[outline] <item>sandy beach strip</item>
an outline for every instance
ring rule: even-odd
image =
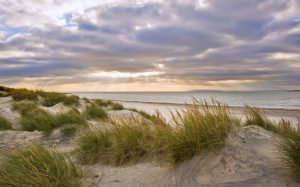
[[[172,112],[180,111],[185,108],[187,104],[166,103],[144,102],[140,102],[124,101],[116,100],[116,102],[120,102],[121,103],[127,108],[135,108],[139,110],[143,110],[150,113],[155,113],[155,110],[157,110],[168,120],[170,120],[172,116],[171,113]],[[300,109],[292,109],[272,108],[259,108],[264,111],[269,118],[277,122],[283,118],[284,119],[289,120],[294,123],[297,123],[300,118]],[[230,111],[234,114],[242,118],[243,120],[244,116],[244,107],[233,106],[229,106]]]

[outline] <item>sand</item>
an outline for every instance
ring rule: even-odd
[[[300,186],[300,183],[297,183],[290,178],[276,155],[276,145],[281,139],[278,135],[256,126],[251,126],[243,128],[239,128],[228,140],[224,148],[195,157],[191,160],[183,163],[176,167],[165,166],[153,160],[145,160],[137,164],[128,166],[116,167],[99,163],[92,165],[80,165],[85,174],[82,180],[85,187],[95,186],[108,187],[117,187],[121,186],[128,187],[168,186],[189,187],[197,186],[210,187],[275,187]],[[32,132],[6,130],[0,132],[0,157],[6,152],[10,150],[28,145],[33,142],[37,142],[62,152],[66,152],[71,153],[76,147],[76,138],[69,138],[63,137],[57,129],[48,137],[43,136],[41,132],[36,131]],[[0,114],[15,124],[14,126],[18,127],[18,114],[10,109],[11,98],[0,98]],[[181,109],[183,106],[147,105],[143,104],[136,108],[152,112],[157,108],[167,117],[169,110]],[[266,110],[267,114],[272,117],[284,117],[296,119],[299,117],[299,111],[280,110]],[[131,115],[132,111],[127,110],[109,111],[109,115],[113,117]],[[59,104],[55,106],[47,108],[48,111],[55,113],[68,110],[69,108]],[[237,108],[231,108],[232,111],[237,113],[242,111]],[[92,125],[101,125],[100,122],[94,121]],[[75,157],[70,157],[78,164]],[[133,107],[127,103],[125,106]]]
[[[174,112],[177,110],[181,111],[180,110],[184,109],[186,105],[182,104],[159,103],[139,102],[125,102],[123,101],[121,102],[125,107],[130,108],[135,108],[141,110],[143,110],[150,113],[155,113],[155,109],[162,113],[164,117],[168,120],[170,120],[172,116],[170,112]],[[267,115],[268,117],[276,122],[277,122],[283,118],[292,121],[294,124],[297,123],[300,118],[300,108],[299,110],[291,109],[281,109],[261,108]],[[244,115],[244,108],[242,107],[229,107],[230,111],[235,115],[242,118]]]

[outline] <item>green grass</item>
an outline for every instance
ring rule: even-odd
[[[17,102],[12,105],[13,109],[19,111],[21,115],[20,123],[21,123],[23,130],[29,131],[33,131],[36,130],[45,132],[46,134],[50,134],[52,130],[56,127],[55,120],[54,116],[47,112],[41,109],[37,106],[37,103],[28,101],[23,101],[21,102]]]
[[[36,94],[36,92],[31,90],[25,89],[12,89],[10,92],[12,98],[16,101],[21,101],[26,99],[27,100],[35,101],[38,100],[38,94]]]
[[[245,109],[246,116],[246,120],[245,124],[246,126],[251,125],[256,125],[261,127],[265,129],[266,130],[279,134],[285,138],[289,138],[295,140],[300,140],[300,129],[299,124],[294,126],[292,125],[290,121],[286,120],[283,119],[276,124],[276,123],[267,118],[266,114],[261,110],[259,109],[247,106]]]
[[[12,129],[11,123],[6,119],[4,117],[0,116],[0,130],[8,130]]]
[[[61,133],[65,136],[73,136],[76,132],[78,128],[78,126],[76,125],[67,125],[65,126],[61,129]]]
[[[156,124],[160,124],[165,125],[167,122],[166,121],[159,112],[160,111],[156,110],[155,114],[150,114],[142,110],[138,110],[134,108],[132,108],[128,109],[139,114],[146,119],[150,120],[152,123]]]
[[[77,144],[78,149],[79,157],[82,163],[88,164],[92,164],[97,162],[100,160],[104,161],[108,161],[109,159],[109,151],[112,145],[111,137],[111,133],[109,130],[101,129],[91,129],[87,131],[86,131],[80,135]]]
[[[62,155],[52,150],[47,149],[39,145],[31,145],[30,147],[23,149],[7,154],[1,162],[0,171],[0,187],[42,187],[81,187],[78,177],[79,177],[79,173],[73,163],[69,159]]]
[[[264,112],[256,108],[246,107],[246,113],[247,119],[245,123],[247,125],[256,125],[261,127],[269,131],[271,131],[282,136],[283,140],[276,144],[277,149],[279,158],[283,161],[283,163],[286,167],[288,172],[298,181],[300,181],[300,124],[294,125],[289,121],[283,119],[277,123],[273,122],[267,118]]]
[[[125,164],[134,163],[138,161],[142,157],[146,155],[148,149],[149,149],[147,145],[153,140],[153,136],[151,132],[150,126],[147,125],[143,119],[131,116],[133,117],[128,118],[110,119],[111,128],[93,129],[86,132],[82,134],[79,138],[78,143],[79,157],[83,163],[94,163],[100,160],[115,165],[121,165]]]
[[[257,108],[246,106],[245,109],[246,120],[245,125],[247,126],[252,125],[256,125],[261,127],[267,130],[273,130],[274,126],[273,122],[267,118],[265,113],[261,110]]]
[[[87,117],[85,118],[88,119],[96,119],[100,120],[105,119],[107,118],[107,114],[103,109],[103,108],[96,104],[92,103],[92,104],[87,105],[85,111],[83,112],[83,116]]]
[[[300,141],[298,140],[285,139],[285,140],[278,144],[277,146],[279,153],[279,155],[281,159],[285,165],[288,171],[291,175],[294,178],[298,181],[300,181]]]
[[[43,106],[50,107],[55,105],[59,103],[62,103],[67,106],[76,105],[80,104],[79,103],[79,99],[81,99],[77,96],[69,96],[62,93],[50,92],[36,91],[36,93],[42,97],[43,97],[43,99],[41,103]]]
[[[8,93],[6,94],[11,96],[15,101],[21,101],[25,100],[36,101],[38,100],[39,96],[43,99],[41,103],[43,106],[50,107],[55,105],[61,102],[65,105],[67,106],[74,105],[78,105],[79,103],[79,97],[77,96],[68,96],[62,93],[50,92],[46,92],[39,90],[35,91],[33,90],[29,90],[24,88],[18,89],[11,88],[1,87],[0,91],[4,91]]]
[[[221,104],[213,101],[214,107],[209,107],[208,103],[204,102],[202,103],[195,103],[191,106],[188,106],[183,114],[179,113],[174,114],[173,127],[170,127],[161,116],[158,112],[156,115],[143,114],[148,119],[153,122],[153,124],[141,117],[133,115],[129,118],[111,119],[108,120],[112,127],[100,129],[91,130],[81,135],[78,142],[79,156],[84,163],[93,163],[100,160],[115,165],[119,165],[135,163],[144,157],[157,157],[167,162],[175,165],[202,153],[209,150],[221,147],[225,144],[227,138],[233,129],[233,125],[239,125],[237,120],[229,113],[227,106]]]
[[[37,103],[36,102],[28,101],[23,101],[21,102],[17,102],[13,103],[12,107],[13,109],[18,111],[21,115],[20,123],[22,126],[23,130],[30,131],[39,130],[37,131],[42,131],[47,135],[49,135],[52,131],[55,128],[71,124],[75,124],[78,126],[85,125],[86,121],[78,111],[74,109],[71,109],[70,111],[63,113],[55,114],[55,115],[48,112],[38,107]]]
[[[114,103],[114,102],[111,104],[112,110],[123,110],[124,108],[124,106],[123,105],[119,103]]]
[[[4,91],[0,91],[0,97],[6,97],[10,96],[10,93]]]
[[[178,112],[173,116],[174,125],[176,125],[172,129],[171,133],[167,134],[165,138],[163,138],[164,144],[163,151],[163,157],[173,164],[178,164],[193,157],[202,153],[206,151],[224,146],[228,137],[231,132],[234,125],[238,125],[238,120],[231,116],[227,106],[222,104],[215,101],[208,103],[204,101],[202,102],[195,101],[194,105],[187,106],[186,109],[182,114]]]
[[[56,127],[62,126],[63,125],[70,124],[85,125],[86,123],[86,121],[79,112],[79,111],[75,109],[72,109],[64,113],[60,113],[56,115],[55,114],[55,119]]]
[[[112,104],[112,102],[110,101],[108,101],[100,99],[95,99],[93,100],[94,102],[95,103],[99,106],[106,107]]]

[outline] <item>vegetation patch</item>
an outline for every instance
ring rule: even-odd
[[[54,128],[60,127],[64,125],[71,124],[81,125],[85,125],[86,123],[85,119],[83,118],[77,110],[73,109],[69,111],[64,113],[60,113],[55,115],[48,112],[38,107],[38,105],[36,102],[28,101],[23,101],[21,102],[15,102],[12,106],[13,110],[18,110],[21,115],[20,124],[21,124],[23,129],[27,131],[32,131],[36,130],[45,132],[48,136],[51,133]]]
[[[83,116],[85,116],[87,120],[88,119],[96,119],[100,120],[105,119],[107,118],[107,114],[104,110],[103,108],[98,105],[94,103],[87,105],[85,111],[83,112]]]
[[[0,116],[0,130],[8,130],[12,129],[11,123],[6,119],[4,117]]]
[[[93,129],[86,132],[81,135],[78,141],[79,155],[83,163],[92,163],[96,162],[100,160],[110,163],[114,165],[121,165],[130,163],[134,163],[142,157],[146,155],[149,149],[147,144],[149,144],[153,139],[152,131],[149,125],[146,124],[145,120],[131,116],[133,117],[127,118],[110,119],[111,128],[97,129]]]
[[[105,100],[99,99],[95,99],[93,100],[94,102],[95,103],[99,106],[106,107],[112,104],[112,102],[108,100],[109,101]]]
[[[16,101],[21,101],[26,99],[27,100],[35,101],[38,100],[38,94],[36,94],[36,92],[31,90],[23,89],[12,89],[10,92],[11,97]]]
[[[279,151],[280,157],[283,162],[292,176],[293,177],[298,181],[300,181],[300,141],[298,140],[286,139],[278,145],[278,149]]]
[[[124,108],[124,106],[122,104],[118,103],[112,103],[111,106],[113,110],[123,110]]]
[[[143,114],[154,123],[152,123],[139,116],[133,116],[126,118],[109,119],[108,121],[112,126],[109,128],[91,130],[81,135],[78,142],[78,147],[80,158],[86,163],[93,163],[101,160],[112,164],[119,165],[137,162],[141,158],[150,155],[156,155],[166,159],[164,160],[175,165],[181,162],[189,159],[207,150],[223,146],[232,129],[233,125],[239,122],[231,116],[226,106],[216,102],[214,102],[215,107],[211,107],[206,103],[197,103],[187,107],[183,114],[179,113],[174,114],[173,127],[168,125],[158,112],[156,115]]]
[[[67,112],[63,113],[58,113],[60,114],[55,115],[55,119],[56,127],[62,126],[63,125],[70,124],[85,125],[86,123],[86,121],[82,116],[79,111],[73,108]]]
[[[68,96],[62,93],[50,92],[37,91],[36,93],[40,96],[44,98],[43,99],[41,103],[43,106],[50,107],[55,105],[59,103],[62,103],[67,106],[76,105],[80,104],[79,103],[79,97],[77,96]]]
[[[0,187],[18,187],[22,186],[31,187],[41,187],[39,186],[48,187],[81,187],[78,177],[79,177],[79,173],[73,163],[69,159],[62,155],[52,150],[47,149],[39,145],[32,145],[30,147],[12,152],[12,153],[7,154],[1,162],[0,171]]]
[[[168,159],[168,161],[176,165],[177,164],[190,159],[196,155],[200,154],[205,151],[223,146],[232,130],[233,125],[238,125],[239,121],[231,115],[229,111],[227,106],[212,100],[212,103],[202,102],[195,101],[193,105],[187,106],[186,109],[182,114],[178,112],[173,115],[174,128],[172,128],[172,132],[168,134],[165,134],[163,152],[164,158]]]

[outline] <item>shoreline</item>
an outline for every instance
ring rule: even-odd
[[[177,103],[161,102],[157,102],[141,101],[129,101],[121,100],[117,100],[113,99],[115,100],[110,100],[113,101],[125,103],[138,103],[151,104],[168,105],[181,106],[192,105],[192,103]],[[268,111],[275,110],[282,111],[280,110],[299,112],[300,114],[300,109],[284,108],[276,108],[260,107],[256,107],[254,108],[259,108],[259,109]],[[245,107],[239,106],[234,106],[226,105],[231,109],[242,109]]]
[[[125,108],[135,108],[140,110],[144,110],[146,112],[154,114],[157,109],[166,119],[168,121],[172,119],[172,115],[171,114],[172,112],[181,111],[185,108],[186,104],[167,103],[147,102],[131,102],[129,101],[111,100],[123,104]],[[294,109],[288,109],[268,108],[258,108],[261,110],[272,120],[276,122],[278,122],[282,119],[288,120],[292,122],[294,124],[298,124],[300,120],[300,110]],[[244,107],[232,106],[228,106],[230,112],[243,120],[245,119],[244,112]]]

